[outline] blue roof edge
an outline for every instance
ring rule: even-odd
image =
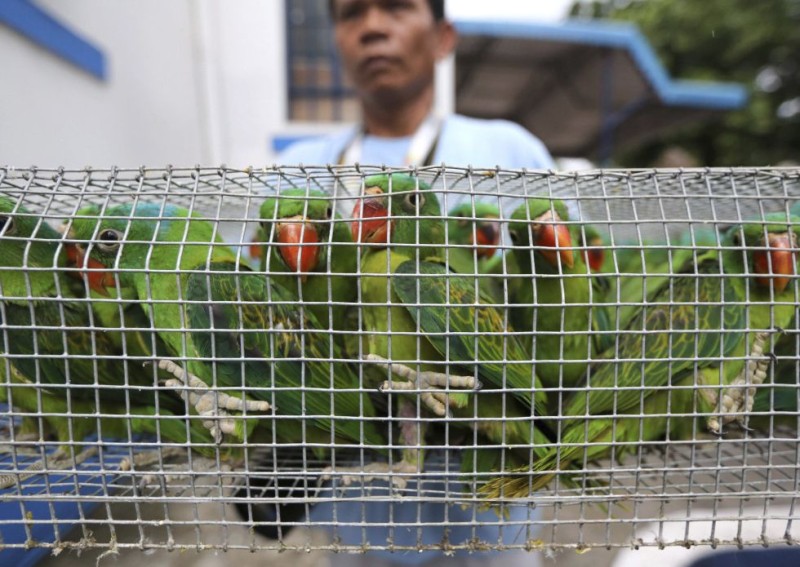
[[[569,20],[557,24],[526,22],[457,20],[455,24],[458,33],[465,36],[482,35],[526,39],[540,39],[613,48],[627,49],[644,76],[664,103],[673,106],[687,106],[725,110],[731,110],[743,107],[749,98],[746,86],[737,83],[685,80],[677,80],[670,77],[646,38],[635,24],[625,22]]]

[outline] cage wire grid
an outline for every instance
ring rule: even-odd
[[[763,545],[796,542],[798,355],[796,237],[776,243],[794,259],[769,255],[770,241],[725,241],[728,228],[750,222],[762,239],[776,221],[787,235],[799,229],[786,215],[800,208],[800,169],[791,168],[594,171],[577,173],[436,167],[402,170],[373,167],[282,167],[237,169],[215,168],[0,169],[2,212],[0,271],[1,367],[0,548],[329,549],[335,551],[541,549],[683,545]],[[731,394],[727,384],[700,384],[695,373],[725,366],[751,369],[739,386],[748,421],[724,423],[718,436],[708,431],[709,420],[722,414],[702,396]],[[329,527],[331,542],[289,540],[285,534],[293,527]],[[231,530],[260,524],[275,527],[278,539],[233,540]],[[163,359],[206,380],[211,390],[180,382],[158,365]],[[370,191],[375,175],[409,174],[410,191],[401,191],[401,177],[391,177],[389,200]],[[269,404],[219,411],[212,392]],[[388,510],[381,541],[368,536],[376,505]],[[447,383],[439,389],[402,380],[413,369]],[[722,259],[709,272],[692,269],[709,249]],[[756,282],[783,278],[786,289],[758,295]],[[543,218],[513,211],[544,197]],[[423,261],[430,255],[446,262],[460,274],[446,273]],[[549,244],[532,241],[542,226],[554,229]],[[355,518],[336,513],[345,502],[362,507]],[[585,266],[602,252],[605,264],[594,273]],[[605,311],[612,315],[603,331],[591,326]],[[275,518],[258,518],[259,505],[272,506]],[[667,525],[685,525],[682,536],[667,536]],[[723,261],[731,257],[745,263],[739,274]],[[606,436],[586,437],[596,424],[605,424]],[[275,216],[292,199],[294,208],[279,223]],[[612,347],[601,352],[595,343],[610,335]],[[241,517],[230,504],[252,504]],[[122,527],[136,527],[132,540],[122,537]],[[624,349],[638,339],[645,343],[639,352]],[[666,355],[645,346],[661,340]],[[182,515],[169,511],[179,503],[191,511]],[[529,469],[537,461],[550,464],[538,473]],[[398,234],[388,255],[383,240]],[[715,313],[704,328],[699,313]],[[480,203],[495,204],[493,212],[481,212]],[[370,358],[379,349],[388,365]],[[494,524],[494,540],[480,529]],[[605,371],[611,382],[592,384]],[[692,289],[679,297],[678,281]],[[286,225],[295,241],[281,240]],[[662,319],[642,323],[653,312]]]

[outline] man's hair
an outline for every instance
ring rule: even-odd
[[[445,16],[445,0],[427,0],[429,7],[436,22],[439,22],[443,20]],[[336,19],[334,9],[335,0],[328,0],[329,13],[333,22]]]

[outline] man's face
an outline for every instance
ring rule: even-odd
[[[365,97],[410,97],[433,82],[434,71],[436,60],[447,53],[451,47],[443,38],[448,23],[435,21],[427,0],[333,0],[333,17],[335,25],[335,39],[347,73],[358,91]]]

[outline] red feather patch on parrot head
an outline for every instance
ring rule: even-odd
[[[68,264],[74,267],[79,268],[83,271],[71,271],[70,274],[74,277],[83,279],[91,290],[105,296],[110,296],[108,288],[115,287],[117,283],[113,273],[108,270],[108,267],[97,260],[87,255],[83,245],[73,242],[67,242],[64,247]]]
[[[500,243],[501,231],[499,221],[485,220],[478,223],[473,234],[470,237],[470,242],[476,249],[477,258],[489,258],[493,257]]]
[[[588,246],[584,250],[584,260],[585,262],[592,272],[599,272],[602,268],[605,258],[605,251],[603,247],[603,239],[599,237],[595,237],[588,240]]]

